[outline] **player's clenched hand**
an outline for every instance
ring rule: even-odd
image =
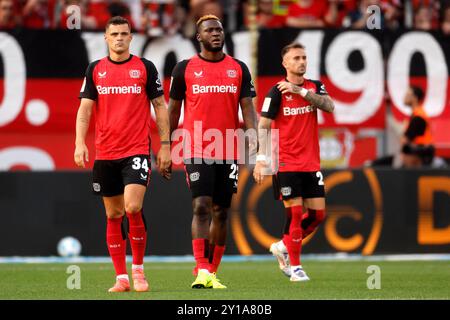
[[[170,179],[171,175],[171,163],[170,146],[166,145],[162,145],[158,153],[156,163],[159,171],[162,176],[167,179]]]
[[[264,176],[264,172],[267,166],[265,162],[263,161],[257,161],[253,171],[253,176],[257,184],[261,184],[263,182]]]
[[[88,149],[86,145],[84,144],[83,144],[76,145],[76,146],[74,154],[74,160],[77,166],[84,168],[85,168],[85,165],[84,160],[86,160],[86,162],[89,162],[89,158]]]
[[[165,179],[169,180],[171,179],[172,167],[172,163],[167,169],[166,168],[162,174]]]
[[[277,83],[277,88],[280,90],[282,94],[289,93],[300,94],[300,90],[302,89],[294,84],[293,84],[286,81],[281,81]]]

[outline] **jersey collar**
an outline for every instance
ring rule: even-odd
[[[107,57],[110,62],[114,64],[122,64],[126,63],[132,59],[133,55],[131,53],[129,57],[129,58],[123,61],[117,62],[118,61],[113,61],[110,57],[110,56]]]
[[[306,80],[304,77],[303,81],[304,79],[303,83],[299,84],[295,83],[292,84],[299,86],[303,86],[305,84]],[[287,78],[285,78],[285,81],[291,83],[290,80],[289,82]]]
[[[198,53],[197,56],[202,60],[213,63],[217,63],[223,61],[225,59],[226,55],[225,52],[223,56],[220,60],[211,60],[204,58]]]

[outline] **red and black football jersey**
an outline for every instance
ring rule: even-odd
[[[276,85],[271,88],[264,101],[261,114],[263,116],[272,119],[272,129],[278,129],[279,139],[278,145],[279,151],[278,162],[278,171],[283,172],[310,172],[320,170],[320,152],[318,134],[317,108],[311,106],[309,102],[300,95],[291,93],[282,94]],[[304,79],[304,83],[300,86],[320,95],[327,95],[325,86],[319,81]]]
[[[95,116],[96,121],[95,134],[96,160],[106,160],[119,159],[138,154],[149,154],[150,150],[150,101],[164,94],[156,68],[151,61],[136,56],[130,55],[129,59],[121,62],[116,62],[107,57],[89,64],[79,98],[86,98],[96,101]]]
[[[176,100],[184,100],[184,122],[183,127],[190,135],[190,142],[184,135],[184,158],[223,159],[238,159],[236,138],[231,146],[226,143],[226,129],[239,129],[239,103],[242,98],[256,96],[250,73],[246,65],[242,62],[227,55],[218,61],[209,61],[197,55],[190,59],[179,62],[175,67],[172,73],[170,97]],[[223,142],[223,148],[211,148],[211,142],[206,138],[199,143],[198,139],[203,136],[208,129],[217,129],[221,134]]]

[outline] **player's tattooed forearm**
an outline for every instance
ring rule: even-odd
[[[162,113],[164,114],[158,114],[157,112],[156,122],[159,135],[162,140],[168,140],[169,138],[169,133],[170,129],[169,120],[167,112]]]
[[[169,123],[169,119],[167,107],[166,103],[163,96],[161,96],[152,100],[152,105],[153,103],[154,107],[156,115],[156,122],[159,135],[162,140],[168,140],[170,128]]]
[[[152,105],[153,103],[154,107],[159,109],[160,108],[166,108],[166,104],[163,96],[159,96],[161,97],[158,97],[152,100]]]
[[[327,96],[323,96],[310,92],[308,92],[304,98],[314,106],[322,110],[330,113],[333,112],[334,108],[334,104],[332,100]]]
[[[156,121],[159,134],[160,137],[165,137],[166,135],[168,136],[169,129],[167,123],[161,119],[160,119]]]

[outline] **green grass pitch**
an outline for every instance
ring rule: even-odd
[[[232,300],[333,299],[450,299],[450,261],[410,261],[404,262],[378,261],[304,261],[303,266],[312,281],[304,283],[293,283],[279,271],[275,258],[274,261],[223,262],[220,269],[219,277],[229,288],[224,290],[202,289],[191,289],[190,285],[194,278],[191,273],[193,263],[145,263],[146,272],[152,291],[145,293],[107,293],[107,289],[114,283],[113,264],[90,263],[86,264],[77,264],[81,271],[81,289],[67,289],[67,280],[70,274],[66,273],[69,264],[0,264],[0,276],[1,282],[0,299],[103,299],[152,299],[188,300],[197,299]],[[371,265],[378,265],[381,270],[381,289],[368,290],[367,285],[368,274],[367,267]]]

